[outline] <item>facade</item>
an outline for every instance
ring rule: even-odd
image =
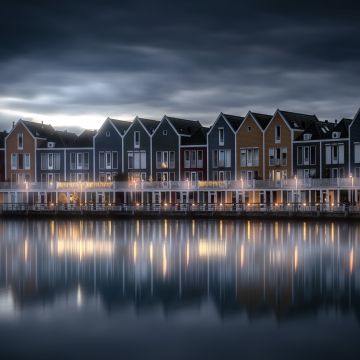
[[[6,131],[2,131],[4,132],[0,132],[0,182],[4,182],[5,180],[5,139],[7,135],[8,135]]]
[[[237,179],[248,180],[260,180],[264,179],[264,130],[269,123],[272,117],[271,115],[261,114],[249,111],[237,131],[236,136],[236,156],[237,162],[236,166],[237,172]]]
[[[293,155],[294,173],[299,179],[322,178],[322,142],[331,132],[333,130],[334,124],[327,121],[323,122],[318,121],[313,123],[300,135],[293,141]]]
[[[40,181],[37,178],[37,173],[36,154],[37,148],[41,147],[47,140],[56,130],[50,125],[23,120],[19,120],[16,125],[14,123],[13,128],[5,139],[5,180],[15,183],[33,182]]]
[[[360,178],[360,108],[349,126],[349,152],[350,156],[349,163],[349,176]]]
[[[278,182],[283,181],[294,176],[293,155],[293,141],[297,138],[314,122],[319,121],[315,115],[309,115],[277,110],[265,130],[264,135],[264,164],[265,162],[264,171],[265,179],[270,179]]]
[[[180,181],[189,181],[193,182],[207,180],[207,144],[206,144],[208,128],[201,127],[190,137],[184,137],[181,139],[180,152]]]
[[[171,117],[165,115],[154,132],[152,138],[152,180],[157,181],[179,181],[181,177],[180,166],[180,146],[183,138],[189,138],[201,128],[201,124],[197,121],[182,119]]]
[[[94,181],[94,164],[93,162],[94,156],[93,139],[97,132],[93,130],[85,130],[77,137],[73,146],[66,148],[65,157],[66,161],[65,172],[65,176],[66,181],[76,182],[87,181]]]
[[[335,123],[334,126],[324,138],[322,142],[322,178],[343,178],[349,176],[349,126],[352,120],[343,118],[339,123]]]
[[[124,146],[123,141],[124,136],[131,123],[127,121],[107,118],[96,134],[93,139],[94,157],[94,180],[99,181],[106,181],[116,179],[120,180],[127,178],[124,174],[123,147]]]
[[[77,135],[73,133],[65,131],[56,131],[47,137],[48,138],[40,144],[36,151],[36,164],[37,180],[45,183],[46,182],[50,184],[59,181],[67,181],[66,162],[66,149],[73,146],[76,143]]]
[[[236,133],[244,119],[243,117],[220,113],[213,125],[211,127],[207,134],[208,171],[208,179],[213,181],[234,180],[236,179]]]
[[[160,122],[158,121],[136,117],[126,132],[123,139],[124,143],[124,172],[129,180],[142,181],[146,181],[152,178],[152,169],[151,165],[152,159],[152,135]]]

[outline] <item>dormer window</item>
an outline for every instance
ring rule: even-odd
[[[110,137],[110,131],[106,131],[106,137]]]
[[[312,134],[306,133],[303,135],[303,139],[306,140],[304,141],[311,140]]]
[[[135,131],[134,134],[134,148],[139,148],[140,146],[140,131]]]
[[[332,137],[333,139],[337,139],[340,138],[341,133],[339,132],[332,132]]]
[[[276,125],[275,128],[275,143],[280,143],[281,139],[281,127],[280,125]]]
[[[47,145],[48,148],[54,148],[55,146],[55,142],[48,142]]]
[[[22,150],[23,148],[23,133],[19,133],[18,136],[18,150]]]
[[[219,142],[219,146],[223,146],[224,144],[224,128],[218,128]]]

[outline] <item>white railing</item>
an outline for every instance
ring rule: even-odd
[[[316,179],[293,179],[273,180],[249,180],[227,181],[153,181],[106,182],[108,183],[98,182],[69,182],[67,187],[58,187],[56,183],[29,182],[25,183],[16,183],[4,182],[0,183],[0,192],[19,191],[27,192],[36,191],[55,191],[59,192],[86,191],[128,191],[132,192],[137,191],[192,191],[230,190],[228,191],[265,190],[279,189],[290,190],[323,189],[360,189],[360,178],[338,178]],[[64,185],[65,181],[60,184]]]

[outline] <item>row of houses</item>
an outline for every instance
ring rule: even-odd
[[[159,121],[136,117],[133,122],[107,118],[98,131],[86,130],[79,135],[71,132],[55,130],[51,125],[29,121],[20,120],[14,125],[9,133],[4,132],[0,133],[0,181],[13,183],[36,182],[52,183],[59,181],[79,182],[84,181],[195,181],[208,180],[212,181],[235,180],[269,180],[279,181],[296,176],[300,178],[325,178],[360,177],[360,109],[353,119],[344,118],[339,121],[320,121],[316,116],[279,110],[272,115],[262,114],[249,111],[245,117],[220,113],[211,127],[205,127],[198,121],[175,118],[166,115]]]

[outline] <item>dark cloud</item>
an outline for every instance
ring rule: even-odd
[[[46,119],[55,124],[76,123],[81,126],[99,126],[106,115],[130,118],[139,115],[159,118],[165,113],[199,119],[208,124],[212,122],[220,111],[244,114],[250,109],[271,113],[277,108],[313,113],[328,119],[353,116],[359,106],[360,62],[360,49],[358,45],[360,5],[354,2],[319,2],[259,1],[99,1],[9,1],[2,4],[0,17],[0,125],[8,128],[12,121],[20,116]],[[91,121],[83,120],[88,116]]]

